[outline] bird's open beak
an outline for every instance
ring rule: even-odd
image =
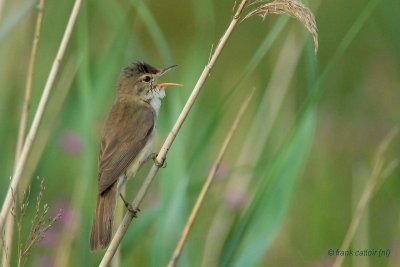
[[[157,83],[156,86],[159,87],[163,88],[170,87],[174,87],[179,86],[177,87],[183,86],[182,84],[174,83]]]
[[[174,87],[179,86],[177,87],[183,86],[182,84],[174,83],[169,83],[165,82],[167,83],[157,83],[156,86],[161,88]],[[179,65],[173,65],[168,67],[167,67],[161,70],[158,76],[164,75],[165,74],[171,70],[177,67]]]

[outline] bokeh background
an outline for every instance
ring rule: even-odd
[[[119,266],[166,266],[190,210],[240,105],[252,88],[256,89],[254,98],[229,149],[191,233],[178,266],[331,266],[335,258],[328,255],[328,250],[340,248],[363,190],[371,175],[377,148],[392,129],[399,126],[400,74],[400,2],[396,0],[327,1],[312,0],[304,2],[315,13],[319,35],[319,51],[315,57],[311,36],[297,20],[284,16],[254,17],[240,24],[228,42],[168,155],[168,166],[160,171],[143,204],[139,217],[129,229],[119,253]],[[233,0],[154,1],[122,0],[114,1],[91,0],[84,1],[43,120],[25,171],[21,188],[30,184],[29,208],[22,220],[21,242],[14,236],[12,266],[16,261],[16,247],[27,238],[35,211],[35,200],[40,190],[40,177],[44,177],[44,200],[50,207],[50,217],[61,210],[62,218],[51,227],[29,255],[26,266],[97,266],[104,252],[89,253],[88,243],[97,189],[96,180],[99,133],[103,119],[113,102],[115,81],[121,69],[134,60],[143,60],[158,67],[176,64],[180,67],[166,76],[165,80],[184,84],[183,88],[169,90],[161,108],[156,149],[160,147],[182,108],[207,61],[212,47],[216,45],[232,17]],[[33,0],[0,0],[0,195],[3,202],[12,172],[28,63],[37,11]],[[351,249],[390,249],[390,257],[346,257],[343,266],[400,266],[400,192],[399,171],[397,167],[379,181],[355,234]],[[30,117],[31,122],[74,2],[47,0],[34,77]],[[127,186],[126,195],[131,200],[151,165],[149,162]],[[399,157],[399,135],[395,137],[382,157],[386,165]]]

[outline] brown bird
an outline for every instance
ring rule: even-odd
[[[118,79],[116,87],[116,100],[104,123],[101,135],[101,142],[99,158],[98,185],[97,202],[90,240],[90,249],[93,250],[107,247],[111,239],[115,205],[121,187],[129,177],[134,176],[141,166],[151,157],[156,129],[156,122],[162,100],[165,96],[165,88],[171,86],[179,86],[179,84],[171,83],[157,83],[158,78],[176,66],[172,66],[162,69],[158,69],[143,62],[135,62],[124,68]],[[126,206],[129,204],[120,195]]]

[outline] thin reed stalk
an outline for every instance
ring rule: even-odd
[[[184,107],[176,122],[160,150],[156,158],[156,162],[163,163],[168,152],[180,129],[192,107],[198,95],[210,73],[210,72],[235,27],[239,21],[239,17],[248,1],[249,0],[242,0],[237,9],[227,29],[219,42],[208,63],[205,67]],[[114,255],[134,216],[132,212],[127,212],[116,232],[99,266],[103,266],[104,267],[108,265]],[[154,164],[138,192],[135,198],[131,204],[133,209],[138,209],[152,182],[159,169],[162,164]]]
[[[3,8],[4,6],[4,0],[0,0],[0,20],[1,20]]]
[[[32,84],[35,67],[36,58],[37,50],[40,38],[41,28],[44,12],[44,4],[45,4],[44,0],[39,0],[37,7],[38,12],[35,26],[34,35],[29,62],[26,81],[24,100],[21,115],[19,127],[18,137],[15,162],[17,161],[21,153],[25,137],[29,114],[29,110],[31,98]]]
[[[339,251],[344,251],[348,250],[362,218],[365,210],[369,204],[370,201],[379,183],[381,183],[398,165],[398,161],[393,161],[387,165],[383,155],[386,150],[393,139],[398,133],[398,129],[394,129],[386,136],[382,142],[378,147],[373,160],[373,167],[368,181],[357,205],[357,207],[346,234],[342,244]],[[337,256],[333,265],[333,267],[338,267],[342,266],[343,262],[346,257],[341,256]]]
[[[7,215],[9,213],[12,203],[12,190],[18,187],[21,177],[34,141],[44,113],[52,88],[69,41],[81,6],[82,0],[76,0],[75,2],[61,42],[56,56],[51,69],[45,86],[36,112],[30,129],[23,145],[21,155],[18,160],[9,188],[0,213],[0,231],[2,231],[4,226]]]
[[[184,228],[181,234],[180,238],[173,254],[167,267],[175,267],[182,252],[182,251],[195,220],[197,217],[206,195],[216,175],[218,169],[235,132],[245,112],[246,111],[254,93],[254,88],[246,99],[242,104],[238,113],[230,129],[227,134],[216,159],[204,183],[202,188]]]
[[[29,114],[29,110],[31,98],[32,84],[36,58],[37,50],[40,38],[41,27],[43,18],[44,0],[38,0],[37,10],[38,10],[34,32],[34,36],[31,49],[30,59],[29,59],[24,98],[23,105],[21,113],[18,136],[16,148],[15,160],[14,165],[14,172],[15,172],[18,160],[21,154],[22,147],[24,142]],[[11,265],[12,246],[14,230],[15,221],[14,217],[8,215],[6,225],[4,245],[7,249],[7,253],[3,253],[2,260],[2,266],[7,267]],[[15,191],[18,196],[18,191],[16,187]]]

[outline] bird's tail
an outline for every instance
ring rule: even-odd
[[[93,250],[102,249],[106,248],[109,244],[111,239],[113,222],[114,216],[114,212],[116,203],[117,187],[116,183],[101,194],[98,194],[97,198],[97,202],[95,214],[93,222],[90,240],[90,249]]]

